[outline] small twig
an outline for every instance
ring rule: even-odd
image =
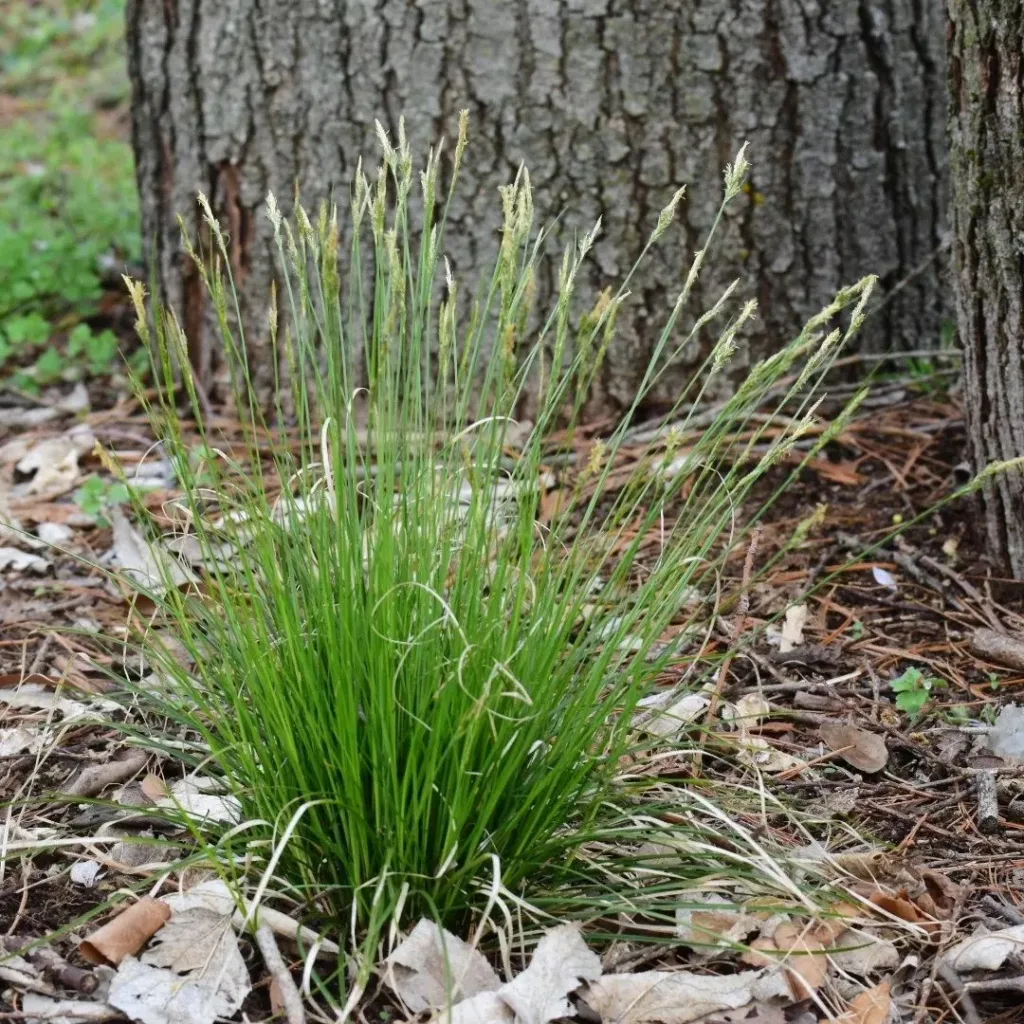
[[[255,933],[255,938],[269,972],[277,985],[288,1024],[305,1024],[306,1017],[299,991],[280,953],[272,929],[267,924],[260,924]]]
[[[69,786],[63,791],[65,795],[87,797],[97,795],[108,785],[126,781],[143,768],[150,756],[147,751],[134,751],[121,760],[111,761],[85,768]]]
[[[1012,925],[1024,925],[1024,915],[1014,907],[1003,902],[990,895],[985,895],[980,899],[981,904],[998,916],[1004,919]]]
[[[19,924],[25,912],[27,906],[30,888],[29,882],[31,875],[33,863],[31,859],[27,859],[23,864],[22,877],[22,892],[20,902],[14,917],[5,934],[9,936],[13,935]]]
[[[748,615],[750,602],[749,591],[755,561],[763,532],[763,524],[759,523],[752,530],[743,568],[741,588],[737,611],[741,619]]]
[[[999,826],[999,816],[998,797],[995,772],[990,770],[983,770],[976,776],[976,792],[978,812],[977,824],[980,831],[987,834],[997,831]]]
[[[51,949],[44,947],[28,951],[25,955],[30,962],[44,970],[44,976],[66,988],[72,989],[83,995],[92,995],[96,990],[100,981],[93,972],[71,965]]]
[[[977,629],[971,639],[971,648],[974,653],[982,657],[1019,670],[1024,670],[1024,640],[989,629]]]
[[[964,983],[965,995],[972,993],[982,993],[1006,991],[1016,991],[1024,994],[1024,976],[1016,976],[1014,977],[990,979]]]
[[[937,973],[955,994],[958,998],[959,1007],[962,1011],[967,1024],[982,1024],[982,1019],[979,1014],[971,996],[963,981],[949,963],[939,958]]]

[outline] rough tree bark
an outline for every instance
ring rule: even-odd
[[[949,0],[950,125],[957,319],[964,356],[964,406],[974,465],[979,470],[989,462],[1024,456],[1024,4],[1019,0]],[[1017,579],[1024,580],[1024,472],[1010,471],[995,478],[983,489],[982,500],[990,555]]]
[[[449,223],[448,252],[460,277],[489,262],[500,212],[495,186],[510,180],[521,160],[530,167],[541,219],[566,211],[562,232],[585,231],[600,215],[604,225],[582,290],[590,295],[624,275],[675,187],[689,185],[679,230],[649,264],[619,322],[619,341],[605,364],[604,399],[628,402],[656,330],[680,286],[689,254],[700,246],[720,197],[722,168],[745,139],[754,168],[750,191],[732,212],[697,300],[703,309],[739,271],[760,305],[749,354],[761,355],[787,338],[841,286],[871,272],[881,275],[884,293],[905,282],[869,323],[864,343],[875,350],[934,344],[948,306],[939,271],[946,203],[944,11],[927,0],[404,0],[128,0],[128,31],[135,142],[145,241],[164,294],[184,315],[198,369],[209,375],[211,354],[199,282],[181,254],[176,213],[196,228],[195,191],[204,190],[229,232],[257,363],[266,345],[264,320],[272,262],[263,202],[268,188],[285,201],[297,182],[307,206],[326,196],[344,197],[359,155],[375,164],[374,118],[393,128],[404,113],[414,148],[422,152],[442,134],[452,137],[459,108],[471,110],[471,144],[458,201]],[[543,303],[558,271],[555,260],[538,293]]]

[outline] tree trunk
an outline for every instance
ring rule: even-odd
[[[147,251],[166,299],[183,314],[197,368],[208,379],[215,351],[198,279],[182,255],[175,215],[197,229],[196,190],[204,190],[229,233],[253,359],[269,382],[265,315],[273,263],[263,203],[269,188],[284,204],[297,184],[307,207],[330,195],[344,200],[358,156],[375,165],[374,118],[393,129],[404,113],[415,152],[454,132],[458,109],[470,108],[471,142],[445,248],[465,286],[491,266],[500,214],[496,190],[524,160],[531,172],[539,218],[546,221],[565,210],[558,238],[587,230],[600,215],[603,227],[582,285],[583,302],[626,273],[675,187],[686,182],[689,192],[677,225],[641,274],[603,372],[603,401],[628,402],[693,251],[701,246],[720,199],[722,169],[746,139],[753,168],[751,187],[728,218],[693,308],[695,313],[712,303],[737,273],[761,307],[749,339],[749,359],[779,347],[843,285],[875,272],[891,297],[869,321],[863,344],[877,351],[936,344],[948,306],[939,271],[946,202],[944,12],[928,0],[502,0],[491,3],[447,0],[128,0],[128,31],[136,156]],[[557,279],[557,258],[539,283],[541,310]]]
[[[992,461],[1024,456],[1024,56],[1024,4],[1019,0],[950,0],[950,125],[957,318],[964,355],[965,414],[974,465],[977,471]],[[1024,581],[1024,473],[1013,471],[996,476],[981,492],[989,552],[1000,567]]]

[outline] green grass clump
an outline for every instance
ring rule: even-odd
[[[115,269],[139,258],[138,210],[130,145],[114,123],[113,112],[127,109],[128,85],[123,56],[123,0],[99,0],[95,3],[56,2],[1,5],[0,24],[3,52],[0,56],[0,129],[5,143],[0,148],[0,375],[11,377],[15,386],[31,392],[62,377],[106,373],[115,365],[118,342],[110,330],[94,330],[82,320],[95,314],[102,289],[105,262]]]
[[[215,249],[198,261],[219,318],[245,443],[222,436],[204,418],[185,364],[186,341],[174,315],[145,307],[142,286],[131,283],[143,338],[162,354],[164,387],[152,415],[184,488],[173,514],[207,568],[201,585],[150,589],[157,607],[143,641],[163,685],[140,696],[169,723],[164,732],[239,798],[245,824],[216,848],[227,859],[245,838],[267,881],[301,901],[310,915],[372,947],[389,923],[428,914],[461,931],[489,906],[595,918],[631,909],[671,923],[678,894],[700,878],[745,870],[761,856],[757,842],[697,794],[627,768],[653,755],[631,729],[634,708],[677,652],[695,614],[708,621],[723,560],[752,524],[737,519],[753,485],[804,437],[810,458],[841,428],[838,422],[813,437],[815,390],[842,341],[858,327],[870,280],[845,291],[789,344],[755,367],[712,424],[684,444],[690,418],[734,351],[754,305],[731,305],[732,288],[713,309],[684,323],[688,296],[705,258],[698,253],[666,318],[637,400],[603,441],[574,444],[583,408],[628,293],[629,279],[574,324],[574,282],[598,229],[564,252],[557,304],[533,331],[533,281],[545,238],[535,230],[528,174],[502,190],[503,224],[494,272],[466,304],[444,261],[445,208],[466,148],[463,121],[449,188],[442,189],[436,152],[417,183],[406,143],[389,144],[377,180],[356,177],[347,224],[326,207],[312,223],[300,209],[293,225],[269,199],[283,284],[267,315],[279,365],[287,372],[268,411],[259,404],[237,319],[223,233],[202,199]],[[700,339],[710,339],[704,365],[665,416],[675,426],[637,453],[629,429],[666,366]],[[639,869],[651,839],[681,851],[671,864]],[[727,173],[724,205],[740,191],[747,164],[741,155]],[[176,371],[182,371],[195,422],[185,422],[175,403]],[[560,476],[561,505],[543,504],[555,470],[579,455],[572,471]],[[664,210],[644,254],[669,230],[681,193]],[[168,629],[189,654],[170,658],[160,639]],[[846,331],[825,332],[846,306],[856,306]],[[773,395],[780,418],[753,417]],[[533,422],[517,419],[527,391],[532,396]],[[701,830],[698,819],[716,820],[726,839]],[[707,599],[694,613],[695,589]]]

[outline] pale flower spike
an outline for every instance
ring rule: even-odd
[[[375,120],[375,131],[380,145],[383,152],[385,162],[389,164],[393,161],[395,153],[392,145],[389,139],[387,132],[379,120]]]
[[[268,191],[266,202],[267,216],[274,229],[275,239],[279,238],[282,220],[282,216],[275,196],[272,191]]]
[[[725,173],[725,197],[727,201],[735,197],[742,189],[745,178],[750,166],[745,156],[748,143],[744,142],[737,155],[734,163],[726,166]]]
[[[656,227],[652,235],[651,241],[653,242],[661,237],[674,220],[677,206],[684,196],[686,188],[682,186],[675,193],[667,205],[661,210]]]

